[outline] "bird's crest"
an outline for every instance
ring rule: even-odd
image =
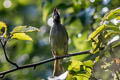
[[[60,22],[60,14],[57,8],[55,7],[53,11],[53,18],[54,22]]]

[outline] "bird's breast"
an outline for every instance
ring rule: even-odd
[[[64,29],[63,26],[58,26],[54,25],[51,30],[50,35],[50,39],[51,47],[56,51],[60,53],[64,53],[65,51],[65,42],[67,42],[67,36],[65,32],[64,33],[65,29],[64,31],[65,27]]]

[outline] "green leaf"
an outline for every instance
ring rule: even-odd
[[[97,36],[99,33],[105,29],[105,25],[103,25],[99,27],[91,34],[90,35],[88,38],[88,40],[90,40]]]
[[[117,16],[120,12],[120,8],[116,8],[118,9],[111,10],[107,17],[107,19],[111,19],[116,17],[114,16]]]
[[[30,26],[17,26],[12,30],[11,34],[15,33],[19,33],[24,32],[22,33],[26,32],[30,32],[37,31],[39,32],[40,30],[38,28]]]
[[[84,61],[83,64],[84,66],[93,67],[94,63],[93,61],[89,60],[88,61]]]
[[[118,9],[111,10],[108,14],[105,15],[102,21],[103,23],[104,21],[110,19],[108,20],[115,18],[117,15],[118,17],[118,15],[120,12],[120,8],[116,8]]]
[[[89,66],[93,66],[93,65],[92,61],[88,61],[90,60],[83,62],[85,63],[80,62],[82,61],[72,60],[72,62],[70,66],[68,68],[69,74],[68,72],[67,80],[89,80],[90,76],[91,76],[91,72],[92,72],[91,68],[87,67]],[[83,66],[83,64],[84,64],[84,65]],[[88,64],[89,64],[89,65],[88,66]]]
[[[32,38],[24,33],[14,33],[11,38],[11,39],[15,39],[24,40],[32,40]]]
[[[68,68],[69,72],[71,70],[75,71],[75,72],[80,70],[80,65],[83,65],[83,63],[79,61],[75,60],[72,60],[72,62],[70,66]]]
[[[82,75],[77,75],[79,76],[73,76],[77,79],[74,80],[89,80],[88,76]]]
[[[106,30],[111,30],[116,31],[120,31],[119,27],[116,26],[106,25]]]

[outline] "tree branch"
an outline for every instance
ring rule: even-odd
[[[59,56],[55,58],[52,58],[45,60],[42,61],[37,63],[29,64],[17,67],[6,71],[0,72],[0,76],[3,76],[0,78],[3,78],[6,74],[19,70],[27,68],[35,67],[39,65],[47,63],[55,60],[64,58],[69,57],[75,56],[79,55],[88,54],[90,53],[90,50],[86,51],[75,53],[62,56]],[[91,54],[91,55],[92,55],[93,54]]]
[[[18,69],[19,66],[15,63],[9,60],[9,59],[6,52],[6,48],[5,47],[7,42],[4,43],[4,45],[1,39],[0,41],[1,45],[3,49],[6,60],[11,64],[17,67]]]

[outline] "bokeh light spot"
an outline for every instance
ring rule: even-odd
[[[48,20],[48,22],[47,22],[50,27],[54,26],[53,25],[53,18],[51,16]]]
[[[3,6],[6,8],[10,8],[12,4],[10,0],[6,0],[3,2]]]

